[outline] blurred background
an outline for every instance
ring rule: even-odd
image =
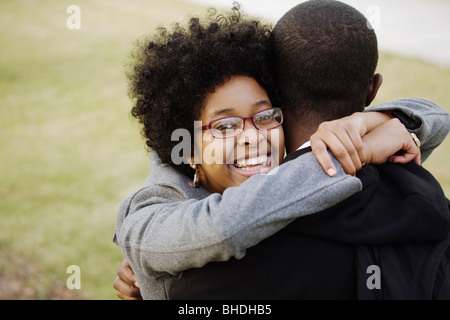
[[[121,1],[1,0],[0,5],[0,264],[0,299],[117,299],[112,283],[122,258],[121,252],[112,242],[117,208],[122,199],[142,185],[148,173],[147,153],[137,123],[128,116],[132,104],[128,98],[124,64],[135,40],[161,26],[168,26],[174,22],[184,22],[192,16],[204,15],[208,7],[231,9],[232,0],[137,0]],[[441,0],[427,1],[342,1],[354,6],[368,17],[373,24],[379,39],[381,52],[378,70],[385,78],[375,104],[400,98],[417,97],[429,99],[450,112],[450,33],[447,15],[450,11],[450,2]],[[282,14],[301,1],[282,0],[272,1],[240,0],[242,11],[275,24]],[[450,139],[448,138],[424,164],[440,181],[448,198],[450,194]],[[66,271],[70,265],[78,265],[81,271],[81,289],[68,290],[65,282],[71,274]]]

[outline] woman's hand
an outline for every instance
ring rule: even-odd
[[[378,164],[388,161],[400,163],[405,163],[415,159],[416,163],[420,163],[420,150],[414,142],[411,135],[400,121],[380,112],[367,112],[365,113],[356,113],[350,116],[335,120],[322,123],[310,139],[312,149],[316,157],[323,168],[330,176],[334,176],[337,172],[335,167],[327,150],[329,149],[340,163],[347,174],[355,175],[362,167],[366,163],[371,163]],[[404,153],[395,155],[401,151]]]
[[[142,300],[139,287],[133,271],[127,260],[123,259],[122,263],[120,264],[117,276],[113,283],[113,287],[118,291],[118,297],[123,300]]]
[[[362,138],[363,142],[366,147],[366,157],[367,163],[378,164],[384,163],[388,161],[395,163],[407,163],[413,160],[417,165],[421,165],[421,160],[420,145],[417,145],[412,135],[398,119],[392,119],[387,122],[377,127]]]

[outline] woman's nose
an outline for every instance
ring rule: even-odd
[[[263,134],[254,126],[252,121],[250,120],[252,119],[245,119],[246,123],[244,121],[244,129],[242,133],[238,135],[238,144],[241,145],[256,145],[261,142],[264,138]]]

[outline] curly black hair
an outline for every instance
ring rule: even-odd
[[[217,86],[227,81],[234,75],[244,75],[254,78],[267,92],[274,105],[278,103],[278,92],[272,77],[271,64],[271,37],[272,26],[240,14],[238,3],[234,3],[232,10],[225,14],[218,14],[215,9],[209,9],[205,22],[196,17],[191,18],[186,26],[174,24],[172,30],[162,27],[158,28],[156,33],[138,40],[130,56],[131,60],[127,74],[129,82],[129,96],[134,102],[131,113],[143,126],[142,133],[149,148],[157,152],[162,162],[170,164],[189,176],[194,175],[188,164],[175,165],[171,159],[171,151],[178,141],[171,141],[172,131],[181,128],[189,130],[193,138],[194,121],[199,119],[203,102],[208,92],[213,92]]]

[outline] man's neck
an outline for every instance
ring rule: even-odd
[[[310,114],[310,116],[305,116],[299,119],[287,108],[285,112],[286,114],[284,126],[286,150],[288,154],[289,153],[293,152],[310,140],[311,135],[315,133],[318,127],[322,121],[320,117],[317,115]]]
[[[298,149],[310,140],[310,137],[316,130],[315,126],[314,129],[309,126],[301,126],[291,122],[285,126],[285,134],[286,150],[288,154]]]
[[[292,141],[290,138],[289,140],[286,136],[286,152],[289,153],[296,151],[298,149],[306,143],[309,142],[309,138],[300,140],[294,139],[296,141]]]

